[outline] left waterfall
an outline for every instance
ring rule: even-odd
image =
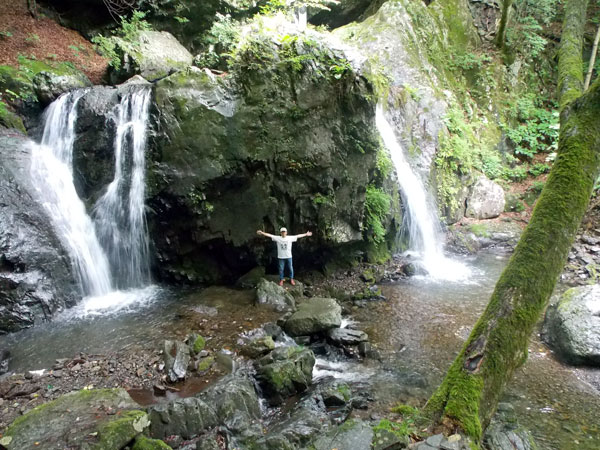
[[[32,151],[31,176],[39,195],[39,199],[48,213],[53,226],[69,253],[74,271],[83,296],[99,296],[107,294],[113,289],[107,256],[99,243],[94,225],[75,189],[72,170],[74,131],[77,115],[76,106],[86,91],[76,91],[72,93],[64,94],[49,106],[46,112],[44,130],[41,144],[31,143]]]
[[[46,210],[72,261],[73,270],[80,287],[82,296],[88,298],[78,307],[84,315],[94,311],[115,310],[141,300],[150,298],[156,287],[149,285],[151,281],[148,259],[148,240],[144,208],[145,186],[145,157],[146,131],[151,91],[148,86],[133,85],[124,87],[119,96],[121,101],[109,112],[115,122],[116,134],[113,142],[114,162],[114,173],[112,182],[108,184],[90,214],[76,192],[73,176],[73,150],[78,103],[86,94],[86,90],[75,91],[62,96],[49,106],[46,112],[44,131],[41,144],[32,143],[31,176],[38,192],[38,197]]]

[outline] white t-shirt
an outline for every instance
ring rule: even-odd
[[[276,242],[277,248],[277,258],[282,259],[292,258],[292,243],[298,240],[297,236],[289,236],[289,235],[285,237],[277,236],[272,237],[272,241]]]

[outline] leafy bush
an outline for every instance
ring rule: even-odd
[[[517,125],[512,126],[506,123],[502,124],[501,127],[505,133],[507,138],[514,148],[514,153],[531,159],[538,152],[549,152],[557,148],[557,143],[559,131],[559,115],[557,110],[553,109],[549,110],[543,107],[535,94],[530,94],[521,98],[513,105],[509,105],[508,122],[511,123],[517,122]]]
[[[145,13],[140,11],[134,11],[129,20],[125,17],[122,17],[120,26],[112,36],[107,37],[100,35],[94,36],[91,40],[96,46],[99,53],[109,59],[109,65],[116,69],[120,69],[121,65],[121,57],[117,50],[120,47],[132,52],[139,45],[138,40],[139,34],[143,31],[148,31],[153,28],[148,22],[144,20]]]
[[[531,167],[529,168],[528,173],[534,177],[537,177],[545,173],[549,172],[550,168],[551,167],[547,164],[541,163],[536,163]]]
[[[517,182],[521,182],[527,178],[527,167],[517,166],[513,168],[505,168],[501,176],[508,181]]]

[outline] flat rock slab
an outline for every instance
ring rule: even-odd
[[[309,335],[335,328],[339,328],[342,319],[341,314],[341,308],[334,298],[312,298],[305,301],[298,306],[298,310],[286,321],[284,328],[287,333],[293,336],[302,336]]]
[[[363,342],[368,341],[368,335],[363,331],[344,328],[335,328],[328,331],[327,335],[329,339],[334,343],[340,345],[357,345]]]
[[[17,419],[8,427],[0,440],[0,444],[9,450],[72,448],[106,450],[120,449],[142,432],[150,424],[146,412],[135,409],[141,407],[122,389],[101,389],[99,390],[82,390],[65,395],[51,402],[40,405]]]
[[[346,423],[339,427],[332,430],[319,438],[312,444],[311,448],[318,450],[328,450],[332,449],[343,450],[371,450],[374,433],[371,426],[359,420]]]

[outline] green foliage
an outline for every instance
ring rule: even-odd
[[[531,158],[540,151],[549,152],[557,148],[559,125],[559,115],[557,110],[553,109],[546,109],[539,99],[538,94],[532,93],[518,99],[516,103],[508,105],[508,123],[503,123],[501,127],[505,133],[510,143],[514,148],[514,153],[523,157]],[[516,122],[516,127],[508,124]]]
[[[394,168],[393,163],[387,150],[384,145],[380,145],[377,152],[376,159],[376,167],[378,171],[381,178],[386,179],[390,176]]]
[[[385,229],[383,225],[383,221],[390,210],[391,197],[382,190],[372,185],[368,185],[366,191],[365,209],[366,211],[366,221],[367,229],[371,232],[369,237],[374,243],[379,244],[383,242],[385,237]]]
[[[4,30],[0,31],[0,39],[4,40],[13,36],[12,32],[11,32],[7,30]]]
[[[100,35],[94,36],[91,40],[96,46],[99,53],[109,59],[109,65],[118,70],[121,66],[121,57],[118,51],[120,47],[128,51],[134,51],[139,45],[138,39],[139,35],[142,31],[147,31],[152,29],[151,25],[144,19],[146,13],[139,11],[134,11],[129,19],[122,17],[120,26],[112,35],[107,37]]]
[[[232,19],[230,15],[224,15],[217,12],[216,19],[203,39],[203,46],[207,49],[198,55],[196,59],[195,64],[201,67],[216,68],[224,67],[227,62],[227,58],[231,58],[234,47],[240,39],[240,24]]]
[[[537,163],[528,169],[528,173],[534,177],[537,177],[541,175],[550,171],[550,166],[547,164],[541,163]]]
[[[532,61],[539,57],[547,45],[547,40],[544,36],[544,31],[543,27],[549,24],[553,21],[558,10],[558,0],[515,0],[513,7],[515,14],[512,15],[512,19],[506,31],[506,45],[512,52],[520,54],[528,61]]]
[[[515,182],[521,182],[527,178],[527,167],[517,166],[512,168],[505,168],[503,171],[502,176],[505,180]]]
[[[325,196],[320,193],[318,193],[313,197],[313,201],[312,199],[314,205],[334,205],[335,201],[332,195]]]
[[[374,433],[377,434],[381,433],[382,431],[391,433],[399,438],[412,436],[414,435],[418,435],[418,431],[412,419],[408,418],[400,422],[393,422],[387,419],[383,419],[376,425],[373,428]]]

